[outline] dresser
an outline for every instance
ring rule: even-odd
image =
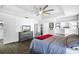
[[[27,31],[29,32],[25,31],[27,32],[19,32],[19,41],[30,40],[28,39],[33,39],[33,31]]]

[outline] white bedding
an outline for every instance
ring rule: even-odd
[[[75,50],[68,48],[66,48],[66,54],[79,54],[79,50]]]

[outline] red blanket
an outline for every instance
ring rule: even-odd
[[[34,38],[41,40],[43,40],[54,35],[49,34],[44,34],[46,35],[37,36]]]

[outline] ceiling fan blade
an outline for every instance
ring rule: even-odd
[[[40,7],[40,12],[42,10]]]
[[[26,17],[24,18],[28,18],[30,17]]]
[[[47,14],[52,14],[50,13],[44,13]]]
[[[54,11],[54,9],[53,9],[49,9],[51,10],[46,10],[43,12]]]
[[[39,14],[36,14],[36,16],[39,16]]]
[[[42,9],[45,10],[48,6],[49,5],[44,5],[46,6]]]

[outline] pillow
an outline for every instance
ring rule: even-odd
[[[43,40],[54,35],[49,34],[44,34],[46,35],[37,36],[34,38],[41,40]]]

